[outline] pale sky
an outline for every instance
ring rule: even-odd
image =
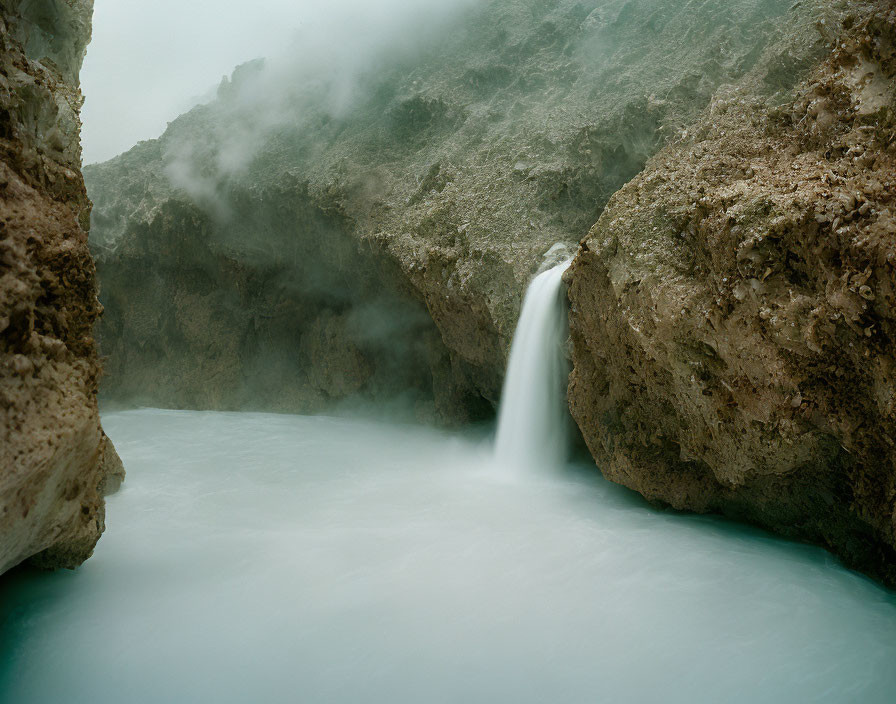
[[[141,140],[159,136],[171,120],[191,107],[238,64],[282,49],[310,16],[346,1],[293,0],[173,0],[96,0],[93,39],[89,47],[82,74],[82,87],[86,97],[83,113],[84,163],[103,161],[125,151]]]
[[[224,75],[229,76],[236,65],[261,57],[278,57],[286,62],[288,76],[296,76],[318,67],[331,73],[365,64],[379,47],[411,46],[434,39],[453,15],[484,0],[251,0],[95,0],[94,30],[82,73],[82,86],[86,99],[82,115],[85,164],[103,161],[129,149],[139,141],[158,137],[172,120],[214,92]]]

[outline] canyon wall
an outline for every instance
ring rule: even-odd
[[[89,557],[104,528],[103,489],[119,481],[123,470],[100,426],[96,397],[100,369],[91,329],[101,310],[96,295],[95,272],[86,241],[90,207],[80,170],[79,113],[81,102],[78,75],[90,33],[93,0],[1,1],[0,6],[0,573],[30,557],[42,567],[75,567]]]
[[[347,77],[335,90],[319,77],[306,89],[298,89],[296,76],[260,61],[245,65],[221,85],[217,99],[173,121],[161,139],[145,142],[112,161],[84,169],[94,206],[91,236],[106,313],[97,333],[108,365],[103,390],[110,401],[193,408],[249,408],[305,412],[325,409],[345,398],[409,398],[420,416],[454,423],[490,415],[498,400],[507,354],[525,285],[538,268],[562,256],[555,243],[573,247],[598,217],[611,194],[640,171],[648,159],[697,118],[719,86],[741,79],[764,57],[771,92],[786,90],[812,61],[823,38],[812,25],[830,13],[830,3],[783,0],[600,0],[492,0],[474,5],[413,54],[371,56],[371,70]],[[807,38],[781,44],[797,29]]]
[[[662,505],[703,512],[719,512],[827,546],[848,564],[896,586],[896,130],[896,13],[891,2],[854,2],[836,24],[818,22],[829,50],[785,100],[768,94],[767,74],[760,70],[718,92],[700,119],[649,163],[644,171],[615,195],[581,246],[569,275],[574,365],[569,390],[570,408],[603,474]]]
[[[321,80],[302,88],[294,75],[260,61],[244,65],[220,85],[217,99],[173,121],[163,136],[84,172],[95,201],[90,242],[98,263],[106,315],[98,331],[109,369],[104,392],[111,401],[194,408],[320,411],[347,399],[409,399],[418,417],[456,423],[488,416],[497,402],[523,289],[536,270],[564,256],[588,230],[569,275],[573,369],[569,395],[571,411],[602,472],[660,505],[728,515],[827,546],[850,564],[894,584],[894,514],[893,259],[893,3],[826,0],[668,0],[491,0],[469,9],[438,37],[410,55],[371,58],[371,70],[350,77],[348,94]]]

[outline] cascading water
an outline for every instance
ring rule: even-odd
[[[513,339],[509,363],[502,393],[496,442],[496,460],[504,466],[533,469],[560,465],[567,459],[569,438],[568,413],[565,406],[567,365],[562,347],[567,336],[566,307],[562,300],[562,276],[572,261],[567,260],[538,275],[533,281],[525,294],[521,316]]]

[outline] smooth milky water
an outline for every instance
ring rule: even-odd
[[[892,703],[896,698],[896,597],[837,564],[827,553],[713,519],[653,511],[632,494],[597,477],[591,468],[557,467],[512,479],[494,468],[489,441],[422,429],[317,417],[143,411],[106,415],[103,422],[125,461],[129,475],[121,493],[109,499],[107,529],[94,557],[75,573],[17,573],[0,580],[0,700],[17,704],[90,704],[297,702],[537,702],[541,703],[702,702],[784,703],[829,702]]]
[[[565,303],[562,299],[563,288],[562,275],[572,261],[568,260],[534,277],[525,294],[519,323],[514,335],[500,406],[495,452],[498,463],[515,471],[542,471],[567,459],[569,438],[566,392],[567,365],[562,346],[568,335],[568,328]]]

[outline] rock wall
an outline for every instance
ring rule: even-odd
[[[99,332],[109,371],[104,392],[113,400],[179,407],[318,411],[346,398],[410,397],[419,415],[456,422],[485,416],[498,400],[507,351],[525,285],[555,243],[574,244],[591,224],[569,276],[572,342],[571,411],[603,473],[658,503],[681,509],[719,512],[827,546],[852,565],[895,584],[893,352],[893,26],[892,3],[827,0],[668,0],[493,0],[480,4],[413,58],[381,63],[355,82],[365,87],[338,111],[329,110],[327,87],[285,91],[262,61],[247,64],[221,85],[218,99],[175,120],[162,137],[85,171],[95,204],[92,235],[107,313]]]
[[[896,129],[896,13],[891,2],[855,2],[836,23],[818,21],[816,32],[829,46],[823,58],[785,100],[766,97],[768,72],[762,65],[741,82],[718,92],[703,117],[614,197],[581,246],[569,276],[574,368],[569,389],[571,410],[603,474],[660,504],[702,512],[719,512],[827,546],[851,565],[896,586]]]
[[[80,172],[79,113],[81,102],[78,74],[90,32],[92,0],[47,0],[40,2],[1,0],[0,5],[0,573],[30,557],[44,567],[75,567],[89,557],[104,528],[104,503],[101,488],[107,470],[121,475],[113,449],[101,430],[96,401],[99,366],[91,329],[101,310],[96,295],[95,269],[86,243],[90,206]]]
[[[599,0],[490,0],[471,10],[412,58],[373,61],[373,72],[352,78],[361,89],[338,112],[326,109],[333,96],[316,88],[292,97],[262,63],[247,64],[221,85],[218,99],[175,120],[163,136],[84,172],[95,204],[91,236],[106,314],[99,330],[101,350],[108,359],[104,390],[110,400],[180,407],[317,410],[350,395],[378,399],[398,393],[412,396],[423,415],[456,422],[489,414],[499,397],[506,357],[525,285],[556,242],[574,245],[597,218],[612,193],[641,170],[649,157],[696,118],[719,86],[737,80],[752,69],[786,27],[811,28],[831,3],[784,0]],[[785,44],[769,61],[769,85],[777,91],[806,65],[816,48],[812,43]],[[283,101],[254,109],[258,94],[283,96]]]

